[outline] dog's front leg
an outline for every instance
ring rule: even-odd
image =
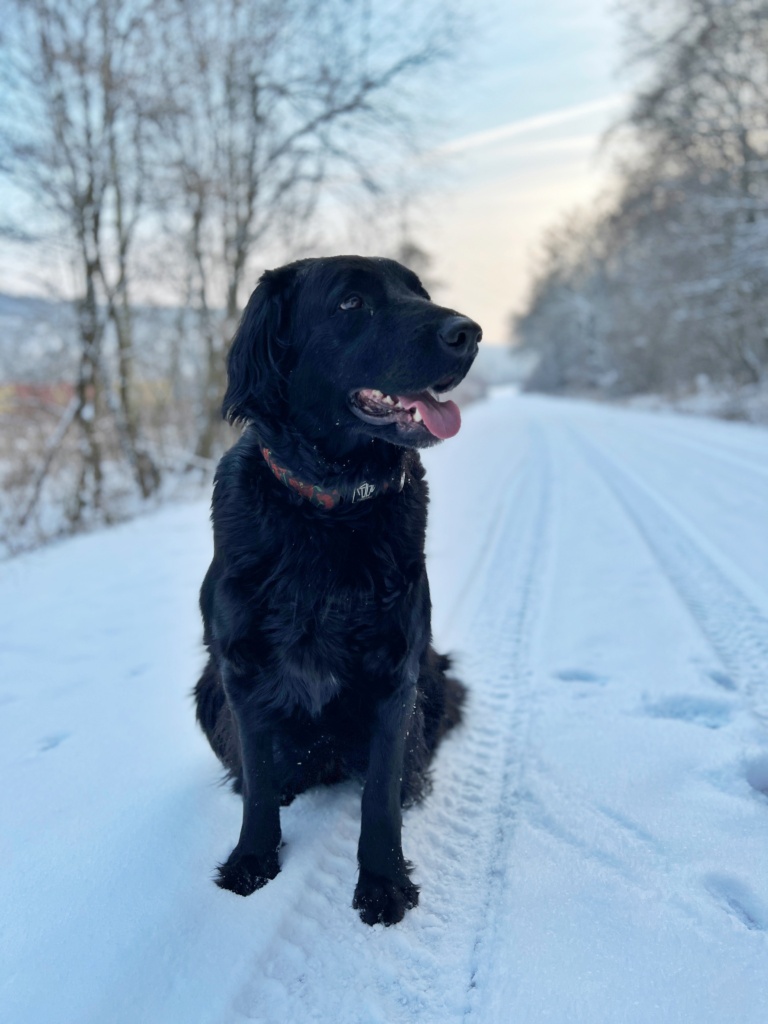
[[[246,897],[276,876],[279,871],[278,852],[281,841],[279,810],[279,797],[274,780],[273,743],[272,733],[259,714],[253,698],[253,681],[240,676],[230,669],[223,673],[224,686],[237,732],[243,771],[243,820],[239,840],[226,862],[219,867],[217,885]]]
[[[413,715],[416,690],[416,673],[410,670],[406,678],[393,695],[381,701],[377,709],[370,749],[369,763],[362,801],[362,817],[358,856],[360,871],[353,903],[365,923],[390,925],[401,920],[407,910],[418,904],[418,888],[410,880],[401,842],[401,788],[406,738]]]

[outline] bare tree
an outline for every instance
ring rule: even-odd
[[[54,469],[67,481],[70,529],[113,515],[115,486],[124,491],[129,474],[142,497],[155,493],[169,467],[207,466],[223,439],[218,407],[223,387],[224,349],[250,285],[270,251],[290,254],[318,232],[319,214],[330,216],[329,195],[342,204],[353,194],[380,194],[392,186],[398,160],[417,145],[421,119],[413,91],[452,50],[454,15],[451,6],[436,0],[420,5],[362,0],[11,0],[0,37],[4,60],[0,74],[8,101],[0,112],[0,172],[29,200],[24,210],[9,211],[2,229],[39,250],[55,240],[69,256],[76,294],[76,363],[71,400],[52,429],[27,482],[20,519],[32,518]],[[152,317],[136,303],[148,291],[182,305],[154,340],[146,334]]]
[[[180,2],[178,16],[167,23],[167,45],[180,44],[188,60],[165,63],[165,90],[176,108],[169,162],[177,185],[174,228],[185,232],[189,296],[195,306],[206,351],[198,455],[211,456],[216,435],[223,371],[223,352],[243,302],[246,277],[266,239],[279,237],[285,246],[302,237],[322,195],[335,182],[353,180],[372,190],[381,187],[376,165],[386,165],[386,148],[403,144],[410,126],[401,87],[448,53],[450,13],[430,4],[431,23],[404,5],[399,17],[382,17],[367,0],[332,0],[321,4],[311,0],[223,0],[215,5]]]
[[[73,407],[67,409],[46,453],[22,519],[30,515],[44,477],[69,429],[74,425],[80,437],[81,462],[70,510],[72,525],[79,525],[86,509],[103,510],[104,414],[112,410],[119,442],[144,497],[157,488],[160,473],[143,442],[132,390],[132,344],[129,287],[129,256],[135,228],[143,210],[143,153],[150,116],[143,100],[137,56],[147,44],[149,4],[135,4],[129,12],[120,0],[31,0],[13,5],[13,19],[6,33],[10,94],[15,102],[5,118],[3,155],[7,170],[49,217],[46,235],[53,230],[66,238],[79,291],[77,302],[79,362]],[[113,323],[117,341],[117,386],[113,393],[103,353],[108,324]]]

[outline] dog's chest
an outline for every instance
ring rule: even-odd
[[[407,652],[409,626],[413,618],[413,567],[408,565],[407,546],[371,540],[369,535],[346,531],[333,537],[307,537],[294,546],[290,563],[277,569],[261,626],[269,635],[278,677],[275,682],[285,701],[302,706],[315,715],[344,688],[373,685],[395,675]]]

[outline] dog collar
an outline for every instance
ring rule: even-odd
[[[405,481],[405,474],[403,470],[396,487],[392,481],[386,481],[382,484],[375,485],[368,482],[363,482],[346,492],[338,488],[324,488],[318,485],[306,483],[298,478],[288,469],[277,463],[270,449],[261,446],[261,452],[267,465],[278,480],[317,507],[327,509],[331,509],[343,503],[353,504],[368,500],[392,490],[402,491]]]

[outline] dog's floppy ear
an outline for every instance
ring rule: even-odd
[[[273,401],[281,393],[284,382],[285,355],[289,339],[288,307],[297,274],[296,265],[264,272],[249,300],[233,339],[227,358],[228,386],[222,404],[222,416],[231,423],[253,420],[269,401]]]

